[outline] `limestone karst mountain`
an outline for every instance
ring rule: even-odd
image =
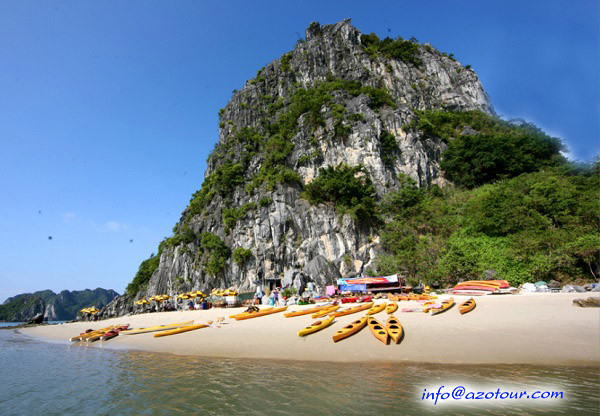
[[[247,81],[220,112],[218,143],[209,157],[202,188],[195,193],[174,229],[174,235],[161,243],[155,256],[143,262],[125,297],[119,298],[102,313],[110,315],[126,311],[134,299],[163,293],[174,294],[189,290],[234,286],[240,290],[252,290],[256,282],[291,285],[301,290],[310,280],[323,287],[343,275],[362,272],[372,265],[377,255],[378,221],[373,212],[375,202],[397,187],[405,174],[424,187],[448,184],[440,168],[441,154],[447,146],[443,140],[422,130],[407,128],[421,110],[479,111],[493,115],[491,104],[474,71],[454,58],[414,39],[380,39],[374,35],[364,35],[346,20],[332,25],[309,24],[305,38],[294,49],[259,70],[255,78]],[[319,177],[333,179],[322,184]]]

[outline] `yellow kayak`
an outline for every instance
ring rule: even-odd
[[[238,319],[235,317],[243,316],[256,313],[258,312],[242,312],[242,313],[231,315],[228,317],[231,319]],[[259,309],[258,313],[259,312],[261,312],[268,311],[274,309],[273,307],[269,307],[267,308]]]
[[[403,330],[402,326],[394,315],[390,315],[386,323],[386,329],[389,336],[396,344],[399,342],[403,334]]]
[[[324,307],[322,306],[318,306],[312,308],[301,310],[292,311],[284,314],[286,318],[304,315],[321,311]]]
[[[298,332],[298,336],[303,336],[319,331],[324,328],[332,324],[335,318],[336,317],[330,316],[329,317],[323,320],[314,322],[314,323],[307,327],[299,331]]]
[[[433,308],[433,306],[437,303],[433,301],[428,301],[423,304],[423,310],[425,313],[429,312],[429,310]]]
[[[267,310],[262,310],[258,312],[250,313],[246,315],[241,315],[235,316],[236,321],[237,320],[244,320],[267,315],[284,311],[287,309],[287,306],[284,307],[274,308]]]
[[[394,312],[398,309],[398,306],[396,302],[391,302],[386,305],[386,311],[388,314],[392,314]]]
[[[102,335],[106,332],[113,329],[117,328],[118,327],[113,325],[108,327],[92,331],[85,333],[83,333],[78,336],[73,337],[69,339],[71,342],[84,341],[99,334]]]
[[[154,337],[161,337],[170,335],[177,334],[194,330],[204,328],[210,326],[206,324],[196,324],[194,325],[189,325],[174,329],[164,331],[154,334]]]
[[[367,312],[367,315],[372,315],[376,314],[380,312],[386,308],[386,303],[384,302],[372,306]]]
[[[330,305],[325,307],[320,311],[318,312],[313,314],[312,317],[314,319],[322,317],[339,309],[341,307],[338,305]]]
[[[388,333],[379,322],[377,319],[370,315],[368,315],[368,325],[371,331],[375,337],[385,344],[387,344],[389,337]]]
[[[170,324],[158,326],[149,327],[125,331],[121,331],[120,335],[133,335],[143,333],[160,331],[169,330],[193,324],[193,320],[188,321]]]
[[[341,329],[337,331],[333,336],[333,341],[336,342],[347,337],[351,336],[359,331],[367,325],[367,321],[368,315],[365,316],[345,326]]]
[[[441,302],[441,308],[430,308],[429,311],[431,315],[435,315],[444,312],[452,307],[455,303],[453,298],[451,298]]]
[[[369,302],[361,305],[356,306],[341,310],[333,313],[332,315],[337,317],[355,313],[358,312],[371,308],[373,306],[373,302]]]

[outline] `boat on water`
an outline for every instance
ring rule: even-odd
[[[365,315],[365,316],[359,319],[354,321],[337,331],[332,337],[334,342],[337,342],[350,336],[358,332],[367,325],[367,320],[369,315]]]
[[[355,313],[358,312],[369,309],[373,306],[374,302],[369,302],[364,304],[349,308],[340,310],[332,313],[333,316],[337,317]]]
[[[204,324],[196,324],[192,325],[188,325],[178,328],[170,330],[164,331],[159,332],[155,334],[154,335],[155,338],[178,334],[195,330],[208,327],[210,325]]]
[[[321,330],[332,324],[335,318],[334,316],[330,316],[325,319],[318,321],[315,322],[310,325],[299,331],[298,332],[298,336],[305,336]]]
[[[472,297],[457,307],[461,315],[466,313],[469,312],[475,308],[476,304],[474,299]]]
[[[403,330],[402,326],[394,315],[390,315],[386,323],[386,330],[390,338],[397,344],[401,339],[403,335]]]
[[[389,335],[387,331],[381,324],[378,320],[371,315],[368,315],[368,319],[367,321],[369,328],[374,336],[379,340],[385,344],[388,344]]]

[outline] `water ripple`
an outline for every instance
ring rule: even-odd
[[[372,364],[313,363],[281,361],[214,359],[92,348],[77,348],[59,344],[42,343],[11,331],[0,331],[0,372],[7,374],[0,390],[0,415],[34,414],[55,415],[85,414],[104,415],[188,415],[192,414],[215,415],[362,415],[368,413],[391,415],[422,415],[437,411],[452,415],[497,415],[598,414],[598,389],[600,378],[597,367],[474,366],[458,365]],[[466,385],[523,389],[548,386],[566,391],[568,399],[548,405],[524,402],[482,407],[480,403],[438,407],[426,406],[420,400],[424,387],[450,385],[456,382]]]

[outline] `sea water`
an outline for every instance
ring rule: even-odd
[[[357,364],[203,358],[123,350],[117,350],[40,341],[11,330],[0,330],[0,415],[110,415],[238,415],[418,415],[431,413],[458,415],[544,415],[599,414],[599,367],[548,367],[517,365],[475,366],[471,365],[373,364]],[[483,400],[450,404],[423,399],[423,393],[440,386],[455,386],[459,383],[474,388],[548,388],[565,392],[563,398],[550,401],[506,401],[499,403]]]

